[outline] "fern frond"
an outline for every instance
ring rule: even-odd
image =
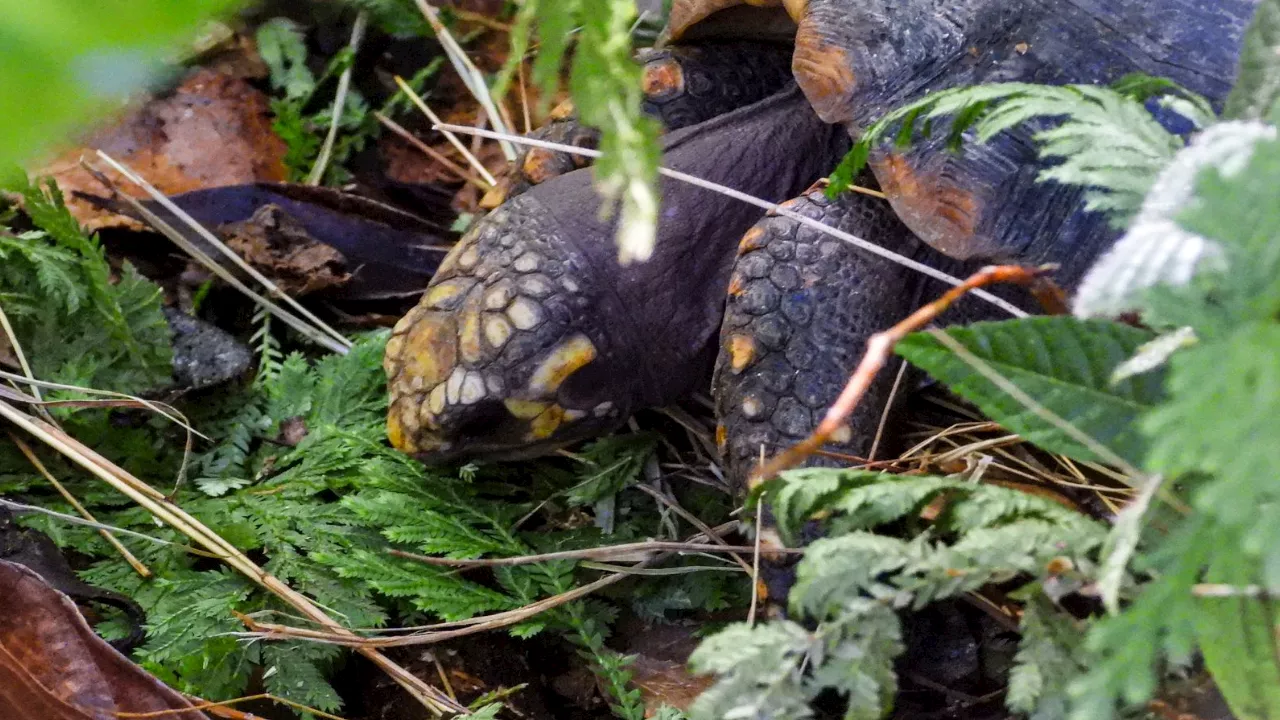
[[[922,122],[929,129],[935,121],[950,117],[949,145],[956,148],[967,135],[979,143],[987,143],[998,135],[1031,123],[1040,128],[1031,134],[1042,157],[1054,162],[1040,172],[1038,179],[1085,187],[1086,208],[1106,211],[1115,226],[1122,226],[1136,213],[1160,170],[1167,164],[1184,141],[1164,128],[1139,99],[1145,93],[1161,92],[1179,100],[1168,104],[1170,109],[1191,113],[1195,122],[1204,122],[1208,104],[1202,97],[1168,84],[1142,84],[1134,81],[1119,89],[1087,85],[1052,86],[1021,83],[1003,83],[942,90],[896,109],[871,125],[834,173],[829,194],[846,189],[865,164],[872,150],[892,133],[900,146],[912,143]]]

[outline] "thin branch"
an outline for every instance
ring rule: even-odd
[[[778,204],[767,201],[728,187],[678,171],[659,166],[658,171],[662,175],[703,188],[772,212],[829,236],[839,239],[860,249],[874,254],[947,284],[958,287],[964,282],[960,279],[924,264],[878,246],[870,242],[792,211]],[[507,139],[513,142],[594,158],[602,157],[600,151],[537,139],[517,136],[451,124],[437,123],[435,128],[443,132],[447,131],[465,134],[476,134],[486,137]],[[971,294],[1000,308],[1015,317],[1026,317],[1027,313],[1009,302],[976,288]]]
[[[341,74],[338,81],[329,129],[314,166],[306,181],[307,185],[319,185],[329,162],[339,129],[354,68],[354,61],[365,32],[367,21],[367,12],[361,11],[355,19],[348,47],[350,51],[351,61]]]
[[[418,7],[436,34],[449,59],[469,90],[488,114],[491,122],[496,130],[505,134],[510,134],[510,130],[504,123],[493,101],[483,75],[440,20],[438,10],[424,0],[415,0]],[[516,157],[515,149],[509,141],[499,139],[501,148],[508,161],[514,161]]]
[[[488,132],[465,126],[456,126],[444,124],[436,113],[428,106],[420,95],[400,77],[396,76],[395,81],[411,100],[428,118],[433,124],[433,129],[440,131],[482,177],[490,185],[497,185],[497,180],[471,151],[465,146],[451,129],[461,127],[468,133],[477,134]],[[445,127],[451,130],[440,129]]]
[[[455,174],[462,180],[470,183],[482,191],[489,191],[493,186],[476,177],[438,151],[426,144],[402,126],[379,112],[375,111],[374,115],[379,122],[424,154],[440,163]]]
[[[855,409],[889,358],[896,344],[904,337],[933,321],[966,294],[988,285],[1007,283],[1030,285],[1041,277],[1041,271],[1020,266],[995,266],[982,269],[956,287],[946,292],[938,299],[924,306],[888,330],[874,334],[867,340],[867,350],[846,386],[817,427],[806,439],[775,456],[752,473],[749,483],[753,488],[783,471],[794,467],[825,445]]]

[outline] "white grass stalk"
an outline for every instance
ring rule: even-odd
[[[121,195],[155,227],[220,277],[254,299],[302,334],[334,352],[345,354],[352,346],[352,342],[329,326],[242,259],[215,236],[143,178],[99,149],[96,154],[118,172],[143,189],[156,201],[181,220],[241,269],[309,321],[310,325],[271,302],[246,286],[223,267],[193,245],[187,239],[132,197]]]
[[[854,246],[935,279],[953,286],[962,285],[962,280],[939,270],[883,248],[861,238],[811,219],[773,203],[725,186],[678,171],[663,167],[658,167],[661,175],[712,191],[775,213]],[[595,158],[602,156],[601,151],[513,135],[501,135],[512,142]],[[1026,317],[1027,313],[1008,302],[980,289],[974,289],[970,294],[1000,308],[1015,317]],[[447,124],[439,124],[436,129],[495,138],[502,134],[492,131]]]
[[[513,134],[503,122],[489,91],[483,75],[470,59],[440,20],[438,10],[424,0],[415,0],[417,5],[439,39],[449,59],[469,90],[488,114],[490,121],[496,130],[507,135]],[[516,157],[516,151],[511,142],[502,138],[497,138],[508,161],[513,161]]]
[[[443,128],[450,128],[463,127],[469,134],[479,134],[487,131],[478,131],[474,128],[459,126],[447,125],[401,77],[397,76],[395,81],[411,100],[428,118],[435,126],[463,156],[490,186],[497,185],[497,180],[484,166],[480,161],[461,141],[452,131]]]
[[[354,68],[354,59],[363,38],[367,24],[367,14],[363,11],[358,14],[353,26],[349,44],[352,60],[340,75],[337,85],[331,120],[327,135],[311,172],[307,179],[306,184],[319,186],[329,162],[339,129]]]

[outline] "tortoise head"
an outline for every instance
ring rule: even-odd
[[[388,343],[384,360],[390,391],[388,434],[394,446],[427,462],[514,459],[541,455],[584,438],[603,434],[625,420],[631,410],[627,385],[615,379],[628,376],[612,355],[610,333],[593,321],[589,308],[600,304],[599,294],[581,261],[544,218],[544,208],[532,198],[521,196],[508,202],[485,218],[447,254],[419,304],[398,322]]]

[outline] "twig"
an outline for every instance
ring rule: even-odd
[[[227,541],[151,487],[65,433],[58,427],[22,412],[5,402],[0,401],[0,417],[6,418],[131,499],[155,517],[191,538],[231,567],[241,573],[337,636],[357,637],[333,620],[315,603],[260,567]],[[433,712],[439,714],[446,712],[469,714],[467,710],[372,648],[359,648],[360,652],[389,675],[416,699]]]
[[[750,574],[751,566],[737,553],[742,552],[753,552],[751,547],[737,548],[729,545],[727,541],[714,534],[705,522],[685,509],[674,499],[656,489],[644,484],[637,484],[636,488],[648,494],[656,500],[665,505],[699,530],[718,541],[718,545],[706,546],[716,548],[721,552],[729,552],[733,560],[744,570]]]
[[[450,143],[454,146],[489,185],[497,185],[497,180],[471,151],[463,144],[451,129],[461,127],[468,133],[478,134],[484,131],[469,127],[448,125],[442,122],[439,117],[412,88],[400,77],[396,76],[395,81],[411,100],[428,118],[433,124],[433,128],[442,133]],[[440,129],[447,127],[451,130]]]
[[[324,712],[308,706],[267,693],[263,693],[224,701],[209,701],[183,694],[189,699],[196,700],[197,704],[192,707],[184,709],[170,709],[146,712],[126,712],[118,711],[112,713],[113,717],[131,720],[144,720],[154,718],[162,718],[181,713],[206,710],[214,711],[235,704],[259,700],[267,700],[279,703],[303,712],[313,714],[318,717],[328,720],[345,720],[344,718]],[[254,717],[236,713],[240,718],[250,718]]]
[[[828,442],[832,436],[855,409],[890,356],[897,343],[908,334],[921,328],[934,320],[964,295],[984,286],[1003,283],[1030,284],[1041,276],[1041,271],[1020,266],[995,266],[982,269],[956,287],[946,292],[938,299],[924,306],[888,330],[874,334],[867,340],[867,350],[846,386],[812,434],[797,444],[775,456],[752,473],[748,484],[753,487],[785,470],[796,466]]]
[[[329,129],[312,170],[306,181],[307,185],[316,185],[320,184],[330,159],[339,129],[354,68],[354,60],[364,35],[367,23],[367,12],[361,11],[355,19],[348,46],[352,60],[339,76]]]
[[[958,287],[963,283],[960,279],[919,262],[885,249],[856,236],[807,217],[781,206],[728,187],[678,171],[659,166],[658,172],[662,175],[712,191],[772,212],[829,236],[839,239],[860,249],[874,254],[947,284]],[[478,134],[485,137],[504,138],[516,143],[595,158],[602,157],[600,151],[537,139],[517,136],[451,124],[437,123],[435,128],[443,132],[447,131],[465,134]],[[976,288],[971,294],[1000,308],[1015,317],[1026,317],[1027,313],[1008,302],[982,290]]]
[[[36,469],[77,512],[88,522],[98,525],[96,518],[79,502],[77,498],[66,489],[64,485],[53,476],[42,462],[22,439],[10,432],[9,437],[27,459]],[[151,571],[134,555],[109,531],[103,527],[99,526],[98,531],[103,538],[134,570],[140,576],[146,578],[151,576]]]
[[[707,553],[711,552],[736,553],[752,552],[753,547],[666,541],[646,541],[609,546],[512,557],[475,559],[459,559],[429,556],[393,549],[387,550],[388,554],[424,563],[429,565],[464,568],[493,567],[506,567],[561,560],[573,560],[589,559],[593,560],[614,559],[651,560],[653,554],[660,552],[688,552]],[[788,553],[803,554],[803,549],[787,549]]]
[[[458,176],[461,180],[471,183],[481,190],[488,191],[492,186],[468,172],[441,153],[423,142],[402,126],[379,112],[375,111],[374,115],[379,122],[429,157],[443,165]]]
[[[495,129],[502,133],[510,134],[510,130],[504,123],[496,108],[482,74],[439,19],[437,9],[424,0],[415,0],[418,7],[436,34],[449,59],[469,90],[488,114]],[[515,149],[510,142],[499,138],[502,150],[508,161],[514,161],[516,157]]]

